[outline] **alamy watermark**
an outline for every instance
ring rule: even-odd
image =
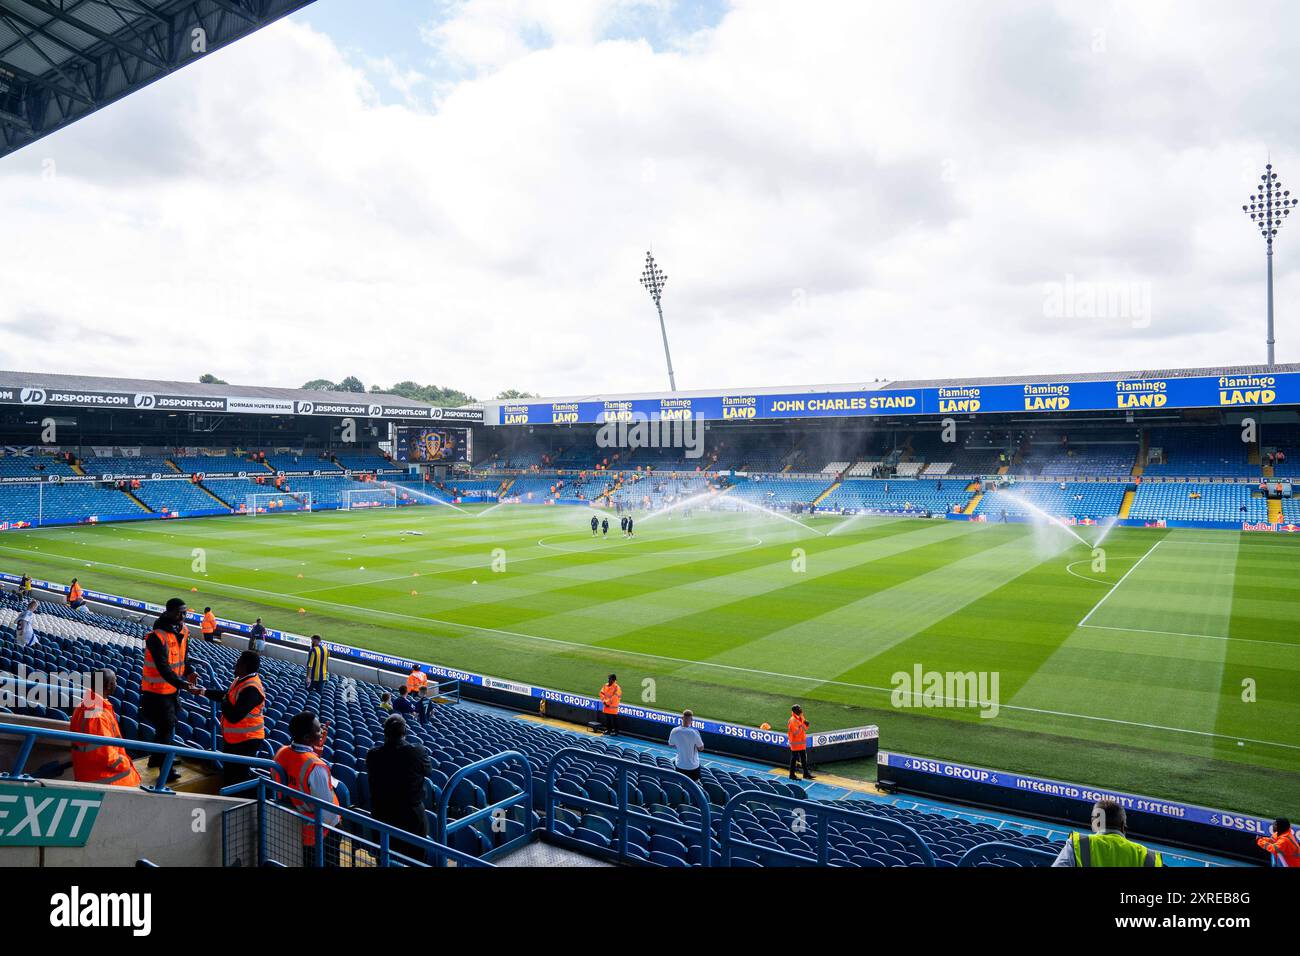
[[[642,412],[628,412],[606,415],[596,435],[597,447],[633,450],[640,448],[660,448],[683,449],[685,459],[699,459],[704,453],[705,418],[702,414],[664,412],[654,419]]]
[[[1126,321],[1134,328],[1149,328],[1152,320],[1152,288],[1149,282],[1136,281],[1124,282],[1102,282],[1077,279],[1073,274],[1065,274],[1064,281],[1044,283],[1044,317],[1056,319],[1097,319]]]
[[[949,707],[979,709],[981,718],[993,718],[998,715],[1000,703],[1000,673],[996,671],[978,671],[956,672],[927,671],[917,662],[912,670],[895,672],[891,677],[891,704],[896,708],[944,708]]]

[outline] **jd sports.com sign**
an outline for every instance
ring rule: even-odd
[[[58,788],[43,788],[28,784],[0,783],[0,847],[40,846],[55,847],[80,847],[85,845],[91,833],[102,802],[102,794],[95,791]]]

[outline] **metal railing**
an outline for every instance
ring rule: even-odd
[[[295,789],[277,780],[258,776],[252,779],[223,789],[221,794],[233,796],[254,792],[257,811],[257,866],[284,866],[284,861],[275,859],[268,846],[268,812],[273,806],[302,821],[302,846],[313,849],[314,865],[323,868],[327,863],[327,845],[339,845],[344,838],[349,841],[354,861],[358,858],[358,849],[367,849],[378,867],[398,866],[427,867],[431,858],[438,867],[453,862],[458,866],[493,867],[489,861],[454,849],[433,839],[419,836],[382,822],[359,810],[341,806]],[[394,840],[425,851],[426,860],[422,861],[393,850],[391,845]],[[271,796],[310,806],[310,814],[272,803]],[[323,818],[326,813],[340,817],[339,825],[326,824]],[[242,808],[233,808],[222,815],[224,827],[231,813]],[[373,830],[378,839],[372,840],[360,835]],[[352,830],[342,829],[343,822],[352,824]]]
[[[12,735],[22,739],[14,765],[8,772],[0,772],[0,779],[31,781],[35,779],[24,770],[38,739],[78,743],[92,743],[98,746],[118,746],[130,751],[163,755],[157,781],[153,786],[141,785],[143,791],[161,794],[174,793],[166,784],[176,758],[218,764],[230,763],[273,773],[277,779],[282,777],[281,768],[271,760],[234,754],[188,748],[180,744],[164,744],[86,734],[69,731],[23,725],[0,723],[0,736]]]
[[[646,857],[631,855],[628,851],[628,826],[633,821],[649,824],[657,832],[670,832],[685,836],[688,849],[694,844],[699,849],[699,866],[712,866],[712,810],[707,795],[698,783],[675,770],[615,757],[579,748],[564,748],[553,755],[546,769],[546,811],[543,828],[549,840],[584,852],[607,849],[586,841],[558,833],[555,826],[557,805],[574,806],[614,816],[615,839],[608,850],[624,862],[647,863]],[[647,813],[632,806],[628,800],[630,771],[638,775],[667,780],[685,791],[701,815],[700,826],[693,826]],[[570,757],[615,768],[617,772],[614,790],[617,802],[611,804],[582,795],[560,792],[556,787],[559,764]]]
[[[749,789],[733,795],[723,807],[721,831],[721,865],[730,867],[733,854],[737,847],[786,862],[806,866],[827,866],[829,861],[829,822],[835,820],[876,829],[904,837],[915,845],[915,851],[926,866],[935,867],[933,854],[923,838],[912,828],[890,818],[847,809],[829,804]],[[738,807],[749,803],[758,803],[773,807],[783,807],[799,812],[800,825],[816,832],[816,856],[768,847],[734,835],[732,826]]]
[[[26,689],[38,689],[53,692],[57,694],[66,694],[73,699],[78,699],[84,697],[84,689],[70,684],[55,684],[26,679],[14,678],[11,682]],[[209,707],[210,724],[209,722],[210,751],[216,753],[219,749],[219,743],[221,731],[221,722],[219,701],[213,700],[205,700]]]
[[[523,806],[522,834],[491,849],[487,857],[499,856],[531,841],[534,826],[533,821],[532,769],[527,757],[518,751],[508,750],[475,762],[459,769],[449,779],[440,796],[437,819],[437,838],[449,844],[451,835],[482,820],[491,819],[494,832],[499,821],[508,821],[509,810],[515,806]],[[459,784],[475,772],[512,761],[520,764],[523,768],[524,786],[521,793],[514,794],[452,820],[448,820],[448,812],[453,795]]]
[[[459,703],[461,699],[460,680],[451,680],[444,683],[440,683],[434,682],[432,691],[428,697],[435,702],[442,698],[446,698],[453,703]]]

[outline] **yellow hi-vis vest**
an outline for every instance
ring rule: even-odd
[[[1149,867],[1164,866],[1161,856],[1142,845],[1131,841],[1119,833],[1109,833],[1085,835],[1075,832],[1071,834],[1075,865],[1083,867]]]

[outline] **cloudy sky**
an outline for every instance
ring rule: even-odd
[[[1300,185],[1294,86],[1300,75],[1300,17],[1289,3],[1153,2],[869,2],[865,0],[319,0],[301,12],[0,162],[0,208],[7,242],[0,260],[0,368],[192,379],[207,371],[236,383],[296,386],[311,378],[433,382],[489,398],[507,387],[555,395],[665,388],[657,317],[637,278],[650,248],[669,275],[664,301],[679,388],[1210,365],[1264,360],[1264,244],[1241,211],[1268,156]],[[1300,221],[1281,233],[1278,258],[1278,361],[1300,359]]]

